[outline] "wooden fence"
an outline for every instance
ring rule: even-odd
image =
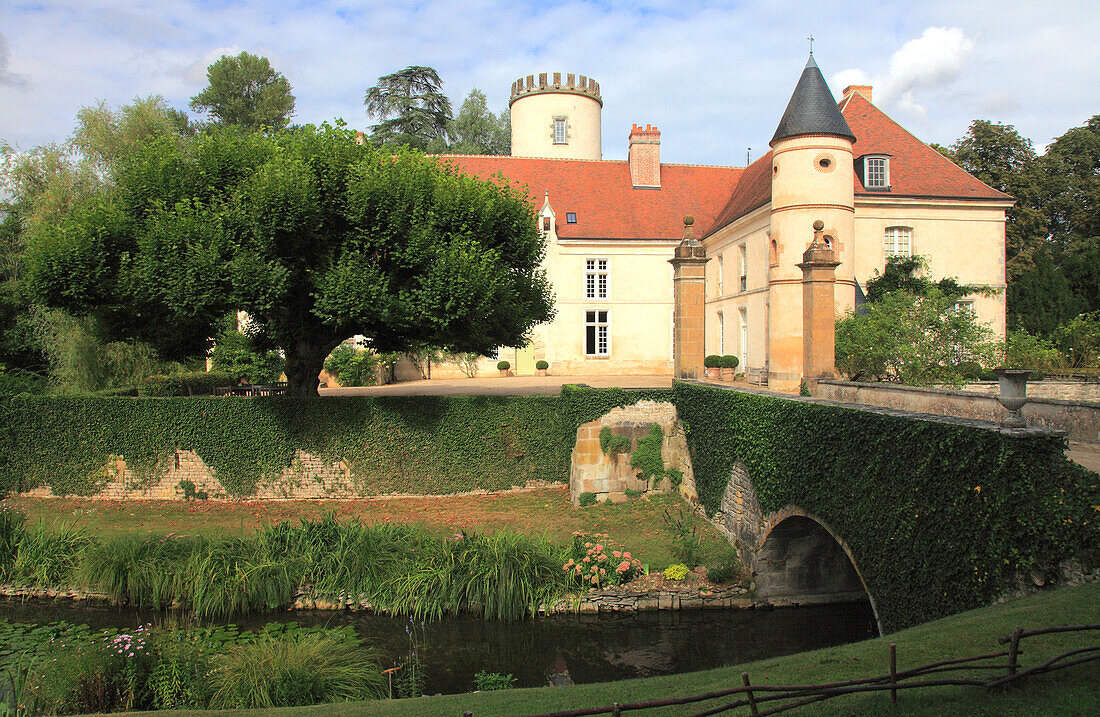
[[[704,717],[748,707],[748,714],[761,716],[776,714],[843,695],[874,692],[889,692],[892,703],[897,704],[899,691],[951,685],[979,687],[987,689],[1006,685],[1021,678],[1055,671],[1094,660],[1100,659],[1100,644],[1065,652],[1026,669],[1021,669],[1019,662],[1021,640],[1032,636],[1063,632],[1100,630],[1100,624],[1089,624],[1052,627],[1028,630],[1017,627],[1012,634],[999,639],[999,644],[1008,645],[1007,649],[983,655],[941,661],[902,671],[897,671],[896,644],[890,645],[888,674],[854,680],[824,684],[779,686],[771,685],[752,685],[748,673],[741,673],[742,685],[726,689],[693,696],[544,713],[528,717],[577,717],[609,714],[617,717],[626,712],[706,702],[732,697],[732,700],[693,713],[690,717]],[[473,717],[473,713],[467,710],[463,717]]]

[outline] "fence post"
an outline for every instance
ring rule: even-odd
[[[890,697],[892,705],[897,705],[897,688],[896,690],[897,680],[896,645],[897,644],[893,643],[890,646],[890,673],[891,677],[890,682],[891,686]]]
[[[473,717],[473,713],[472,710],[467,710],[463,712],[463,717]]]
[[[1020,638],[1023,631],[1022,627],[1017,626],[1013,631],[1010,644],[1008,672],[1009,676],[1014,676],[1017,671],[1018,650]]]
[[[621,708],[620,704],[616,702],[617,703],[613,703],[612,710],[612,717],[621,717],[622,711],[621,713]]]
[[[746,694],[750,709],[750,713],[754,715],[758,714],[758,710],[754,696],[751,689],[746,690]],[[743,672],[741,675],[743,683],[746,688],[750,688],[750,680],[747,672]]]

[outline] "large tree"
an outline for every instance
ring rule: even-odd
[[[366,91],[364,99],[367,116],[380,121],[371,128],[371,141],[389,147],[408,146],[424,151],[434,139],[447,140],[449,122],[453,121],[451,102],[442,91],[442,81],[433,67],[411,66],[402,70],[378,78],[378,83]]]
[[[453,141],[448,145],[442,138],[438,138],[429,145],[428,150],[434,153],[496,155],[509,155],[511,148],[510,114],[506,108],[499,116],[488,109],[486,96],[479,90],[474,88],[463,102],[458,115],[448,125],[448,134]]]
[[[285,128],[294,112],[295,102],[290,83],[283,75],[272,68],[267,58],[243,52],[236,56],[223,56],[208,67],[208,86],[191,99],[190,106],[195,111],[207,112],[220,122],[254,130],[265,127],[275,129]]]
[[[215,319],[232,309],[247,310],[258,328],[284,350],[290,394],[315,395],[324,357],[346,337],[361,332],[382,352],[426,345],[486,354],[499,345],[519,345],[531,327],[552,317],[550,289],[540,265],[544,249],[531,208],[523,194],[503,183],[478,181],[433,158],[404,150],[395,152],[360,143],[353,132],[325,125],[265,135],[221,130],[183,142],[155,138],[123,161],[110,187],[82,204],[57,226],[34,237],[29,257],[31,285],[40,300],[79,313],[95,313],[119,335],[147,340],[163,350],[204,345]]]

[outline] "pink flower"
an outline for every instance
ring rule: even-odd
[[[615,558],[619,558],[623,556],[621,552],[616,550],[612,553]]]
[[[622,556],[624,558],[629,560],[632,557],[630,553],[628,552],[624,552]]]
[[[587,563],[591,562],[591,557],[585,557],[584,559],[583,557],[583,562]]]
[[[606,561],[608,558],[606,554],[601,554],[598,559],[600,560],[598,561]]]
[[[584,545],[585,548],[590,548],[592,547],[592,543],[590,542],[586,542]]]
[[[617,566],[616,571],[619,573],[625,573],[632,567],[628,561],[624,560]]]
[[[595,547],[596,551],[601,551],[604,549],[602,544],[597,543]]]
[[[599,571],[599,573],[601,576],[606,574],[606,570],[602,568],[600,568]]]

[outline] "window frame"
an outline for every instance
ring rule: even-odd
[[[913,257],[913,227],[902,225],[892,225],[884,228],[883,233],[883,245],[884,257],[887,261],[892,256],[907,258]],[[897,249],[900,245],[899,240],[903,230],[905,233],[905,239],[906,251],[903,253]]]
[[[609,259],[605,257],[587,257],[584,261],[582,288],[582,298],[586,300],[605,301],[610,299],[610,278]],[[592,293],[589,292],[589,281],[592,277]]]
[[[863,157],[863,182],[864,188],[870,191],[887,191],[891,188],[890,167],[890,157],[887,155],[878,154],[876,155],[867,155]],[[876,168],[873,168],[872,163],[877,163],[881,161],[881,173]],[[881,174],[881,183],[877,182],[871,182],[873,178],[878,179]]]
[[[610,310],[606,308],[585,308],[584,315],[583,354],[587,358],[606,358],[611,356]],[[590,327],[593,331],[592,339],[595,345],[590,347],[589,340],[589,331]],[[603,351],[600,351],[601,335],[602,329]],[[594,352],[589,352],[590,348],[594,348]]]
[[[557,145],[568,145],[569,141],[568,130],[567,117],[563,116],[554,116],[552,123],[552,144]]]

